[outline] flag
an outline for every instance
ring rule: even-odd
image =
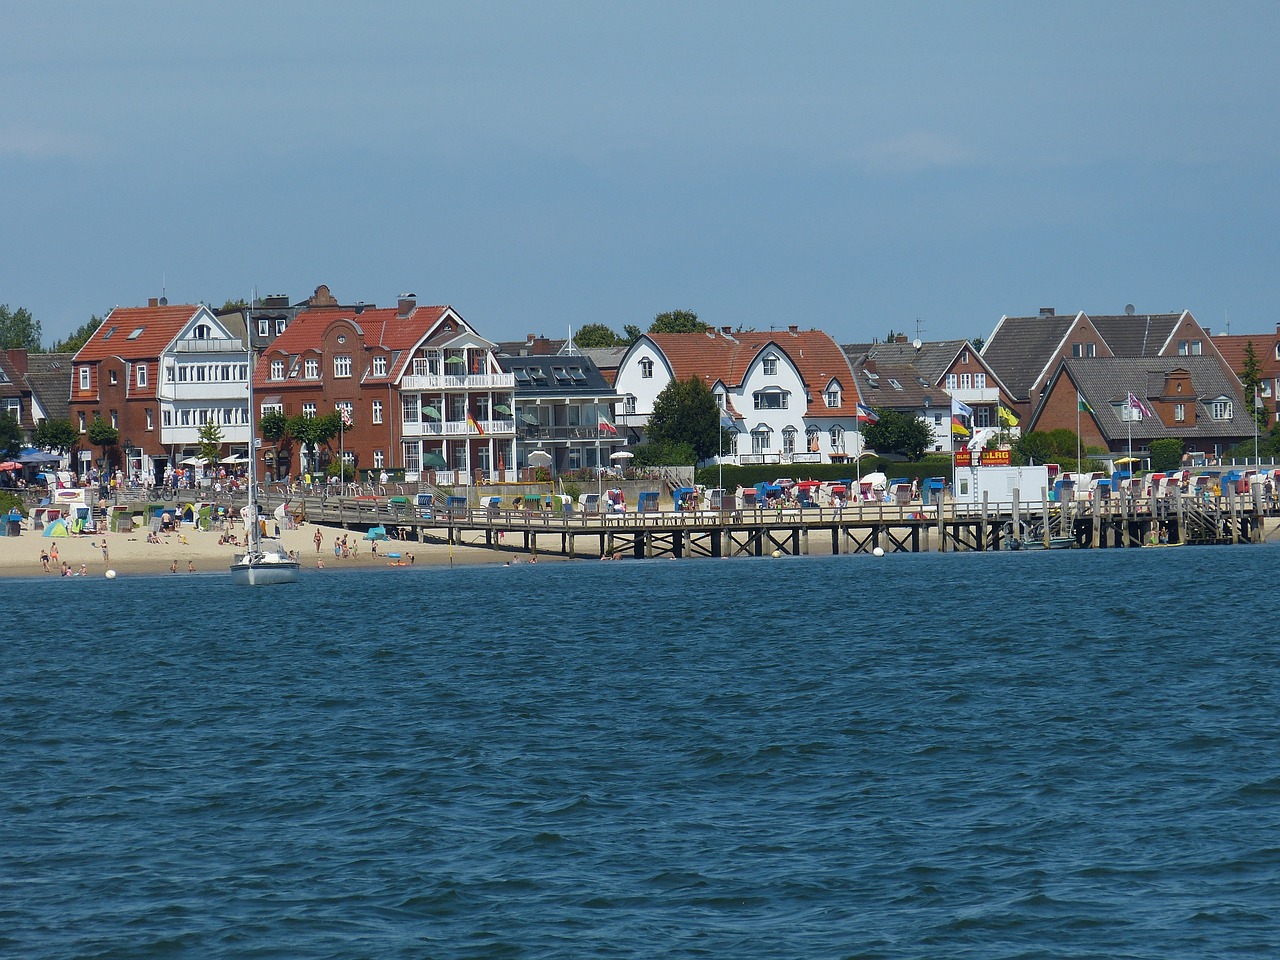
[[[598,429],[606,433],[613,435],[617,435],[618,431],[615,425],[611,423],[607,416],[603,410],[598,410]]]
[[[1078,392],[1077,395],[1077,407],[1078,411],[1094,415],[1094,411],[1085,398]]]
[[[1153,415],[1147,406],[1131,392],[1129,392],[1127,402],[1130,410],[1137,409],[1144,417],[1151,418]]]
[[[970,431],[965,425],[960,416],[952,416],[952,434],[960,436],[967,437],[970,435]]]
[[[340,410],[341,421],[344,428],[349,428],[353,426],[353,422],[351,409],[348,406],[344,405],[339,408]]]
[[[969,406],[956,398],[952,397],[951,404],[952,417],[965,417],[972,418],[973,414],[973,409]]]
[[[470,413],[468,413],[466,419],[467,424],[475,430],[480,436],[484,436],[485,432],[483,429]]]
[[[856,407],[857,417],[859,421],[873,424],[878,422],[879,418],[877,414],[869,407],[861,403],[857,403]]]
[[[1003,405],[998,405],[998,419],[1001,424],[1010,427],[1018,425],[1018,418],[1014,413]]]
[[[1256,410],[1261,410],[1264,406],[1262,396],[1259,388],[1255,387],[1254,396],[1254,405]]]

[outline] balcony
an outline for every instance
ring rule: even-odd
[[[515,382],[514,374],[476,374],[472,375],[434,374],[405,376],[400,383],[401,392],[434,391],[463,391],[474,392],[492,390],[514,390]]]
[[[192,339],[180,340],[173,345],[172,352],[194,354],[211,354],[218,353],[237,354],[239,359],[244,359],[247,353],[244,341],[238,339]]]
[[[994,387],[984,388],[958,388],[947,391],[950,397],[970,405],[977,403],[982,404],[991,404],[999,402],[999,389]]]
[[[431,419],[419,422],[402,422],[402,434],[405,438],[422,437],[477,438],[482,436],[465,421],[449,421],[443,422]],[[515,420],[485,420],[478,422],[486,437],[490,435],[509,437],[515,434]]]
[[[518,428],[518,437],[522,440],[550,440],[554,441],[581,440],[594,441],[598,439],[604,442],[617,441],[619,436],[600,429],[594,425],[562,426],[523,425]]]
[[[243,381],[189,381],[161,383],[156,389],[156,396],[158,400],[179,402],[186,401],[215,402],[220,405],[245,406],[247,398],[247,383]]]

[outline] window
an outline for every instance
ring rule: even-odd
[[[981,390],[986,389],[986,377],[985,373],[980,372],[974,374],[974,388]]]
[[[147,386],[148,377],[147,372],[147,367],[145,363],[141,363],[137,365],[136,380],[136,384],[139,388],[143,388]]]
[[[136,340],[145,331],[145,327],[137,327],[131,331],[127,338],[130,340]]]
[[[784,455],[791,455],[795,453],[797,433],[794,427],[788,426],[782,430],[782,437],[783,451]]]
[[[402,441],[402,455],[406,471],[419,471],[421,463],[420,456],[420,443],[416,441]]]
[[[415,423],[419,422],[419,399],[417,395],[409,395],[402,398],[402,422],[407,423]]]
[[[719,389],[715,394],[716,403],[720,410],[727,410],[727,396],[725,392]]]
[[[845,452],[844,443],[844,428],[839,426],[833,426],[830,431],[831,452],[836,453],[841,453]]]
[[[90,368],[87,366],[81,366],[79,369],[79,390],[86,391],[90,389]]]
[[[1096,356],[1096,343],[1090,342],[1085,345],[1085,357],[1092,358]]]
[[[285,318],[276,318],[275,329],[276,335],[283,334],[286,328],[286,322]]]
[[[759,454],[767,453],[769,449],[770,436],[771,431],[767,427],[761,426],[751,432],[752,448],[752,454]]]
[[[975,428],[986,428],[991,426],[991,411],[989,407],[983,406],[974,407],[973,424]]]
[[[382,469],[386,466],[384,452],[385,451],[379,449],[374,451],[374,469]]]
[[[191,426],[191,412],[188,408],[180,411],[180,425],[185,426]]]
[[[334,370],[334,377],[347,378],[351,377],[352,364],[350,355],[335,355],[333,360]]]
[[[315,358],[309,358],[304,361],[304,378],[314,380],[319,379],[320,373],[320,369],[319,360]]]
[[[825,404],[827,408],[835,409],[841,407],[841,391],[839,386],[834,384],[829,386],[825,394]]]
[[[972,375],[969,373],[962,373],[960,376],[960,388],[963,390],[970,390],[972,387]]]
[[[387,373],[387,358],[384,356],[375,356],[373,359],[373,375],[376,377],[385,377]]]
[[[891,386],[896,390],[901,391],[904,389],[901,383],[897,379],[893,378],[889,378],[888,381]]]
[[[945,389],[948,391],[953,391],[958,389],[958,376],[953,373],[946,374],[945,385]]]
[[[86,432],[86,414],[83,412],[78,412],[78,432],[82,434]]]
[[[765,376],[776,376],[778,373],[778,359],[775,355],[770,355],[765,357],[762,363],[762,371]]]
[[[371,410],[371,422],[375,424],[381,424],[383,421],[383,401],[376,399],[372,401]]]
[[[625,399],[624,408],[624,413],[628,415],[634,415],[637,411],[637,398],[633,395],[627,395]]]
[[[258,333],[260,337],[268,337],[270,330],[269,318],[263,318],[259,318],[258,323]]]
[[[272,360],[270,366],[270,378],[273,380],[284,380],[284,362],[281,360]]]
[[[1196,356],[1202,355],[1202,341],[1196,340],[1191,342],[1191,355]]]
[[[787,409],[789,394],[785,391],[774,389],[769,389],[756,392],[753,396],[755,410],[768,410]]]
[[[960,363],[967,365],[970,361],[969,352],[966,350],[961,353],[960,358]]]
[[[1182,403],[1175,403],[1173,409],[1175,422],[1181,422],[1185,421],[1185,405]]]
[[[1072,346],[1072,358],[1079,358],[1083,356],[1083,351],[1082,344],[1078,343],[1074,343]]]
[[[5,408],[7,413],[20,423],[22,418],[22,410],[20,398],[8,398],[5,402]]]
[[[154,430],[154,412],[148,407],[145,412],[146,423],[145,428],[148,432]]]
[[[115,410],[110,410],[109,417],[110,424],[113,429],[118,429],[119,423],[118,412]]]
[[[653,377],[653,370],[654,366],[652,360],[648,358],[643,358],[640,362],[641,376],[645,379],[649,379]]]
[[[1233,418],[1233,405],[1230,400],[1220,399],[1212,402],[1212,418],[1215,420],[1228,420]]]
[[[193,330],[193,338],[199,340],[209,339],[210,328],[205,324],[198,324]]]
[[[304,402],[302,405],[302,415],[305,417],[315,417],[317,412],[317,406],[315,402]]]
[[[116,325],[111,327],[107,328],[101,339],[105,341],[110,339],[117,329]]]
[[[115,386],[118,382],[118,374],[116,370],[111,370],[108,375],[110,384]]]
[[[162,411],[162,422],[165,427],[171,427],[173,424],[172,410],[166,409]]]
[[[350,420],[354,423],[353,403],[349,401],[343,401],[335,403],[335,409],[340,415],[340,419],[342,419],[342,414],[346,413],[345,419]]]

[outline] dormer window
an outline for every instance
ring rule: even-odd
[[[380,355],[374,357],[372,362],[373,368],[373,376],[381,378],[386,376],[387,372],[387,357]]]
[[[830,409],[835,409],[841,407],[841,389],[837,384],[831,384],[825,393],[825,406]]]
[[[140,363],[136,369],[136,385],[141,388],[146,387],[147,385],[147,367],[145,363]]]
[[[210,327],[205,324],[198,324],[193,330],[192,335],[194,339],[200,340],[209,339]]]
[[[652,359],[646,358],[641,359],[640,364],[641,376],[645,379],[652,379],[654,366]]]
[[[267,337],[270,333],[270,323],[268,318],[259,318],[258,323],[258,333],[260,337]]]
[[[314,380],[320,378],[320,364],[318,359],[314,358],[309,358],[304,361],[304,378]]]
[[[283,334],[286,328],[286,322],[285,318],[276,318],[275,331],[277,336]]]
[[[90,389],[90,368],[87,366],[81,366],[79,369],[79,390],[86,391]]]
[[[762,362],[762,373],[766,376],[772,377],[778,375],[778,358],[772,354],[764,358]]]
[[[285,375],[285,366],[283,360],[272,360],[270,366],[270,378],[273,380],[283,380]]]
[[[1223,398],[1212,401],[1211,410],[1211,415],[1214,420],[1229,420],[1233,418],[1233,404],[1230,400]]]
[[[753,394],[754,406],[755,410],[776,410],[787,409],[789,405],[789,393],[783,390],[772,388],[759,391]]]

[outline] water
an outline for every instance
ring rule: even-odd
[[[221,575],[7,582],[8,634],[0,653],[0,956],[44,957],[1273,957],[1280,941],[1280,736],[1280,658],[1271,634],[1268,570],[1277,554],[1266,547],[619,563],[312,573],[294,587],[232,589]]]

